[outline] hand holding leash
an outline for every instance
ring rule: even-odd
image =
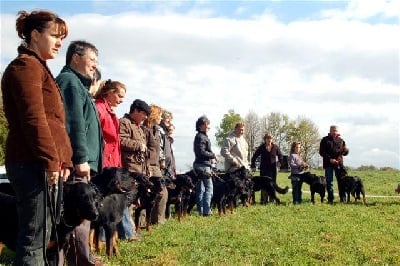
[[[46,171],[45,173],[47,184],[50,186],[57,185],[59,176],[59,172],[57,170],[56,172],[50,171]]]

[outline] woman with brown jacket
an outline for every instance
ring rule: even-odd
[[[14,265],[45,265],[44,248],[50,237],[51,227],[50,210],[47,201],[48,188],[57,185],[59,178],[66,180],[70,172],[72,153],[70,142],[65,126],[65,113],[61,94],[53,76],[46,64],[46,60],[55,58],[61,47],[61,41],[67,36],[68,32],[66,23],[56,15],[48,11],[35,11],[31,13],[20,11],[16,23],[17,34],[23,41],[22,45],[18,47],[18,56],[8,66],[4,72],[1,85],[3,97],[4,111],[9,127],[9,133],[6,144],[6,156],[5,160],[7,175],[16,194],[19,225]]]

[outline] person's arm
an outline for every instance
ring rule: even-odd
[[[283,156],[281,151],[279,147],[279,145],[278,147],[275,143],[277,150],[278,164],[277,163],[278,167],[282,167],[280,166],[283,165]]]
[[[324,158],[329,158],[330,160],[330,156],[327,152],[326,149],[325,145],[326,147],[326,141],[325,137],[323,138],[322,138],[320,143],[319,152],[320,156]]]
[[[251,159],[251,168],[254,169],[256,168],[256,164],[255,164],[258,157],[260,156],[261,152],[261,146],[259,146],[254,153]]]
[[[73,155],[72,160],[75,165],[83,164],[89,161],[89,151],[87,145],[87,140],[86,131],[87,127],[85,121],[83,110],[85,95],[82,94],[82,85],[77,77],[74,77],[74,74],[66,73],[60,75],[56,78],[63,96],[64,101],[64,105],[66,113],[66,125],[70,138],[73,151]]]
[[[133,130],[131,127],[131,122],[127,119],[123,118],[121,119],[120,120],[120,137],[121,149],[122,151],[131,152],[145,152],[146,150],[146,145],[140,140],[136,139],[132,137],[131,132]],[[142,129],[137,129],[140,130]]]
[[[225,160],[235,165],[239,164],[238,163],[235,158],[231,153],[231,151],[232,147],[231,142],[229,138],[225,138],[225,139],[221,148],[220,154],[224,157]]]

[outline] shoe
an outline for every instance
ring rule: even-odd
[[[90,254],[90,258],[92,262],[93,262],[95,266],[106,266],[106,265],[102,260],[101,256],[92,254]]]
[[[140,235],[135,235],[131,237],[127,240],[130,242],[137,241],[141,241],[142,240],[142,236]]]
[[[333,201],[328,201],[328,204],[333,205]]]

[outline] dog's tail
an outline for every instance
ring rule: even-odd
[[[280,194],[286,194],[288,192],[289,188],[287,185],[285,188],[283,188],[279,187],[276,183],[273,183],[274,189]]]

